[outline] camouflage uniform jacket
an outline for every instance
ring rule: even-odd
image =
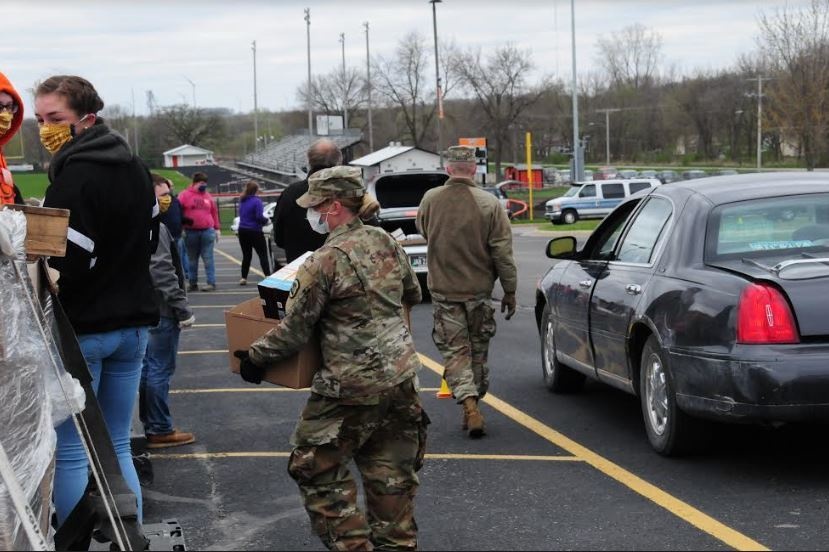
[[[506,213],[497,198],[480,188],[470,179],[453,177],[446,181],[445,185],[429,190],[425,195],[418,210],[417,227],[428,243],[428,286],[436,300],[457,302],[490,297],[496,279],[500,279],[501,285],[505,293],[515,293],[517,286],[517,271],[513,256],[511,227]]]
[[[383,230],[363,225],[359,218],[332,231],[324,246],[313,254],[300,268],[281,324],[254,343],[250,350],[252,361],[263,366],[286,358],[298,351],[318,329],[321,343],[323,365],[313,378],[312,391],[323,396],[342,399],[361,404],[375,404],[379,399],[378,394],[394,387],[414,376],[421,365],[403,315],[403,302],[413,306],[421,301],[421,289],[403,248]]]

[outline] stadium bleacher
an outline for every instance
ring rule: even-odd
[[[247,155],[243,162],[237,162],[237,167],[260,174],[272,175],[274,179],[285,178],[293,180],[303,177],[306,163],[306,154],[310,144],[322,137],[318,136],[310,136],[306,133],[290,135],[277,142],[268,145],[254,153]],[[362,133],[357,129],[349,129],[346,133],[324,136],[336,144],[343,152],[343,156],[346,161],[351,158],[351,149],[362,141]]]
[[[179,167],[178,171],[190,179],[197,172],[205,173],[208,178],[208,188],[211,193],[228,194],[241,193],[248,181],[252,180],[257,182],[262,191],[285,189],[287,183],[275,180],[264,175],[251,171],[217,165],[204,164],[195,166]]]

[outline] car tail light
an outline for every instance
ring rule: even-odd
[[[789,305],[781,291],[771,285],[754,283],[747,286],[742,293],[738,307],[737,334],[737,342],[743,344],[799,343],[798,331]]]

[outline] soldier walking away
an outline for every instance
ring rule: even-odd
[[[497,198],[477,187],[473,180],[476,168],[474,147],[454,146],[447,150],[447,171],[451,177],[443,186],[430,190],[423,198],[418,212],[417,223],[418,229],[428,242],[428,285],[434,308],[433,340],[444,358],[445,369],[444,377],[458,403],[463,405],[463,429],[468,430],[471,437],[481,437],[485,432],[485,423],[477,404],[489,388],[489,372],[487,364],[489,343],[496,331],[493,309],[490,305],[495,280],[499,279],[504,292],[500,310],[508,321],[514,314],[516,307],[517,272],[512,251],[512,234],[508,218]]]
[[[297,482],[314,530],[330,550],[417,549],[417,528],[414,517],[414,499],[419,482],[416,472],[422,467],[428,418],[419,401],[416,373],[421,367],[404,314],[404,308],[421,302],[421,290],[404,250],[384,230],[364,225],[361,220],[379,207],[365,191],[358,168],[339,166],[316,172],[309,177],[309,190],[296,201],[307,210],[306,219],[315,232],[328,234],[327,242],[300,267],[282,323],[253,344],[248,351],[234,351],[241,362],[241,376],[247,381],[260,384],[264,367],[295,354],[315,333],[320,336],[323,362],[313,381],[310,396],[291,440],[293,448],[288,467],[289,474]],[[357,485],[346,465],[353,459],[361,474],[366,502],[366,513],[357,507]]]

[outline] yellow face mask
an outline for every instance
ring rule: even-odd
[[[40,136],[40,140],[46,150],[51,154],[55,154],[67,142],[73,138],[72,134],[71,125],[64,123],[59,124],[47,123],[43,123],[40,127],[39,132]]]
[[[74,127],[83,121],[87,116],[86,115],[77,122],[73,124],[65,123],[42,123],[39,130],[40,140],[44,147],[50,154],[54,154],[62,148],[65,143],[72,139],[75,135]]]
[[[172,202],[172,197],[169,195],[163,195],[158,198],[159,209],[161,213],[165,213],[169,208]]]
[[[4,112],[0,112],[0,137],[6,134],[10,128],[14,117],[13,113],[6,111],[2,111]]]

